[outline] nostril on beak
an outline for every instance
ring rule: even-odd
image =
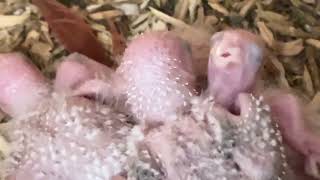
[[[231,55],[229,52],[224,52],[226,53],[221,54],[221,57],[227,58],[228,57]]]

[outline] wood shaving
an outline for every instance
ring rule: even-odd
[[[111,35],[106,34],[108,33],[99,32],[97,35],[99,41],[102,42],[106,50],[107,49],[112,49],[112,40]]]
[[[140,9],[142,9],[143,10],[147,8],[151,0],[144,0],[140,5]]]
[[[116,8],[122,10],[122,11],[125,15],[130,16],[138,15],[140,14],[138,5],[137,4],[129,3],[124,3],[126,4],[122,4],[115,6]]]
[[[45,60],[49,60],[51,56],[51,54],[52,46],[50,44],[41,42],[36,42],[38,43],[34,43],[31,48],[30,52],[31,52],[36,55],[40,56],[41,59]]]
[[[19,25],[17,27],[13,27],[8,29],[5,29],[1,30],[0,28],[0,53],[9,52],[16,48],[23,40],[22,36],[21,35],[23,32],[23,27]]]
[[[275,42],[274,37],[272,31],[266,26],[264,22],[258,22],[257,25],[260,32],[260,35],[262,38],[271,49],[274,45],[274,40]]]
[[[305,32],[300,29],[298,29],[292,26],[284,26],[283,24],[276,22],[268,22],[267,25],[270,28],[274,31],[284,36],[296,37],[303,38],[307,38],[311,35]]]
[[[40,37],[40,33],[34,30],[31,30],[27,35],[26,39],[25,40],[22,45],[22,46],[26,48],[30,48],[32,44],[38,41],[39,41]]]
[[[317,63],[315,57],[315,50],[311,47],[307,47],[306,54],[307,58],[307,62],[311,75],[312,79],[314,83],[315,88],[318,89],[320,88],[320,74],[318,66],[317,68]]]
[[[314,96],[311,101],[307,104],[307,108],[308,112],[306,112],[313,115],[313,117],[309,117],[310,121],[311,129],[312,130],[319,135],[320,135],[320,120],[319,122],[320,114],[320,91],[318,91]]]
[[[1,155],[2,154],[4,156],[6,156],[10,154],[11,150],[10,146],[6,139],[2,136],[0,134],[0,159],[2,158]]]
[[[178,0],[178,1],[175,7],[174,17],[181,20],[185,20],[184,19],[186,16],[188,12],[189,1],[187,0]]]
[[[279,54],[286,56],[294,56],[298,54],[304,49],[303,41],[302,39],[298,39],[288,42],[277,42],[276,49],[278,49]]]
[[[244,17],[245,16],[246,16],[248,12],[255,4],[256,0],[249,0],[247,1],[246,2],[246,3],[241,9],[239,14]]]
[[[264,20],[271,22],[274,21],[272,22],[277,22],[281,23],[286,22],[287,25],[289,23],[287,22],[289,18],[281,14],[271,11],[257,11],[258,15],[258,17]]]
[[[142,14],[132,22],[130,26],[133,27],[134,27],[140,24],[149,18],[151,14],[149,13],[151,12],[147,12],[147,13]]]
[[[310,4],[315,4],[316,2],[316,0],[303,0],[303,2]]]
[[[11,27],[16,25],[23,24],[30,16],[30,11],[27,11],[22,14],[20,15],[0,15],[0,28],[2,28]]]
[[[220,4],[218,3],[209,3],[210,7],[215,10],[219,12],[220,13],[221,13],[226,16],[227,16],[229,15],[229,11],[224,7]]]
[[[118,10],[108,10],[110,11],[106,11],[94,13],[89,15],[89,17],[93,19],[94,20],[101,20],[107,18],[114,18],[119,17],[125,14],[122,11]]]
[[[154,1],[158,7],[160,7],[168,2],[166,1],[168,0],[154,0]]]
[[[200,0],[189,0],[189,8],[188,6],[189,11],[189,15],[190,23],[194,22],[196,19],[196,15],[197,9],[198,7],[202,7],[202,1]]]
[[[276,68],[279,71],[280,75],[279,80],[280,78],[280,86],[290,89],[290,86],[286,78],[285,70],[283,66],[277,58],[273,56],[271,56],[270,59],[272,63]]]
[[[155,9],[151,7],[150,8],[150,9],[153,15],[154,15],[160,19],[162,19],[162,20],[171,24],[179,28],[189,28],[190,26],[184,22],[180,20],[170,16]]]
[[[319,110],[320,108],[320,91],[318,92],[317,92],[315,96],[313,98],[309,103],[308,105],[310,110],[311,109],[318,111],[317,110],[320,112]]]
[[[307,38],[306,43],[315,47],[319,49],[320,49],[320,40],[312,39],[308,39]]]
[[[161,20],[155,19],[152,21],[152,23],[151,27],[152,31],[156,31],[167,30],[169,29],[167,23]]]
[[[314,91],[312,79],[309,71],[305,65],[304,68],[304,72],[303,76],[304,84],[306,90],[308,94],[308,95],[312,97],[314,95]]]
[[[41,24],[40,28],[41,32],[41,36],[44,38],[42,38],[45,42],[49,43],[53,48],[54,46],[54,44],[50,34],[48,24],[44,22],[40,22]]]

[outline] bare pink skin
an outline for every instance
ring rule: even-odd
[[[305,166],[303,167],[307,173],[315,177],[316,178],[320,178],[319,166],[320,158],[320,137],[316,134],[308,127],[308,123],[303,111],[302,104],[297,97],[290,93],[285,91],[279,90],[272,90],[264,92],[266,99],[272,110],[272,115],[274,120],[278,122],[281,130],[287,143],[296,151],[304,156],[304,161]]]
[[[208,66],[208,89],[211,95],[217,98],[217,101],[226,108],[233,108],[238,94],[242,92],[252,92],[256,81],[257,73],[263,61],[263,44],[259,43],[256,36],[244,30],[229,30],[215,33],[211,39],[211,48]]]
[[[264,47],[260,39],[255,35],[249,32],[242,30],[228,30],[214,34],[211,40],[211,51],[208,66],[209,93],[216,98],[221,105],[233,112],[237,111],[237,101],[236,101],[238,94],[245,92],[253,92],[258,94],[262,92],[256,92],[257,82],[259,78],[259,70],[263,63],[263,55]],[[267,97],[266,101],[270,105],[273,119],[277,121],[286,141],[291,147],[307,157],[311,156],[315,154],[319,154],[320,146],[320,137],[308,130],[304,123],[304,116],[302,112],[301,104],[295,96],[278,89],[277,91],[267,91],[262,93]]]
[[[111,90],[117,87],[111,88],[110,86],[113,80],[117,80],[113,75],[115,71],[106,66],[90,59],[83,55],[77,53],[73,53],[64,59],[57,69],[56,76],[54,83],[54,87],[57,92],[64,93],[70,95],[80,95],[84,96],[86,95],[91,96],[89,95],[101,96],[98,98],[106,98],[112,96],[110,95],[116,92]]]
[[[0,80],[1,96],[0,100],[1,108],[5,111],[15,115],[19,115],[27,112],[33,109],[37,101],[47,94],[49,90],[46,79],[41,75],[41,72],[36,69],[30,62],[26,61],[26,57],[21,54],[17,53],[11,54],[2,54],[0,57],[0,74],[1,78]],[[11,75],[15,74],[15,76]]]
[[[123,90],[124,94],[127,98],[127,103],[130,107],[132,111],[139,119],[148,121],[149,122],[159,122],[166,121],[171,118],[167,115],[173,113],[186,105],[186,101],[195,95],[195,76],[193,71],[191,51],[187,43],[170,32],[157,32],[147,33],[133,40],[125,51],[123,58],[123,62],[117,70],[117,75],[123,77],[124,85]]]

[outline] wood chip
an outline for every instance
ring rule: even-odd
[[[208,0],[208,3],[219,3],[221,1],[219,0]]]
[[[320,49],[320,40],[312,39],[308,39],[307,38],[306,43],[315,47],[319,49]]]
[[[303,77],[305,89],[307,92],[309,96],[313,96],[314,94],[314,89],[312,79],[309,71],[307,67],[305,66],[304,65],[304,70]]]
[[[108,50],[112,49],[112,39],[109,34],[99,32],[98,34],[97,32],[97,37],[98,39],[103,45],[106,50]]]
[[[228,10],[220,4],[218,3],[209,3],[209,6],[213,9],[217,11],[225,16],[228,16],[230,14]]]
[[[133,3],[124,3],[122,4],[114,6],[116,7],[116,8],[121,10],[126,16],[133,16],[138,15],[140,14],[138,5]]]
[[[140,5],[140,9],[143,10],[147,8],[149,3],[150,3],[151,0],[144,0]]]
[[[26,11],[28,12],[23,13],[23,14],[18,16],[14,15],[0,15],[0,28],[4,28],[13,26],[17,25],[22,24],[30,17],[30,12]]]
[[[119,10],[109,10],[107,11],[99,12],[91,14],[88,16],[94,20],[101,20],[107,18],[115,18],[123,15],[123,12]]]
[[[269,5],[273,3],[275,1],[273,0],[266,0],[262,1],[262,4],[267,5]]]
[[[173,16],[178,19],[183,20],[186,16],[188,12],[188,8],[190,1],[188,0],[178,0],[178,1],[175,7],[175,11]]]
[[[5,29],[1,30],[0,28],[0,53],[6,53],[10,52],[15,48],[21,43],[23,42],[23,38],[22,34],[23,32],[23,27],[20,25],[16,26],[18,27],[13,27],[13,29]]]
[[[8,156],[10,154],[11,150],[9,143],[6,141],[4,137],[0,135],[0,152],[1,152],[6,156]]]
[[[257,22],[257,25],[260,32],[260,35],[262,38],[270,48],[272,48],[274,44],[274,37],[272,31],[266,26],[264,22],[260,21],[261,22]]]
[[[27,36],[23,44],[21,45],[24,46],[26,48],[32,47],[31,46],[32,44],[38,41],[39,41],[40,37],[40,33],[34,30],[31,30],[27,35]]]
[[[139,24],[145,21],[149,18],[150,14],[150,12],[145,12],[147,13],[142,14],[131,23],[130,26],[133,28]]]
[[[130,26],[130,30],[133,35],[134,36],[135,36],[147,30],[149,26],[149,22],[148,19],[144,19],[146,20],[142,21],[142,23],[137,26]],[[130,37],[129,38],[130,40]]]
[[[30,51],[35,54],[40,56],[41,58],[45,60],[49,60],[51,55],[52,46],[51,45],[47,43],[38,42],[34,44],[33,44]]]
[[[168,30],[167,22],[166,24],[164,21],[160,20],[154,20],[152,23],[151,28],[153,31],[157,31]]]
[[[316,2],[316,0],[303,0],[303,2],[310,4],[315,4]]]
[[[271,11],[262,11],[258,10],[257,13],[258,13],[258,17],[270,22],[274,21],[279,22],[287,22],[289,18],[288,17],[278,13]]]
[[[320,91],[318,91],[314,96],[312,100],[310,101],[308,105],[308,109],[313,109],[311,110],[319,111],[320,105]]]
[[[198,7],[202,7],[202,1],[200,0],[189,0],[189,7],[188,5],[189,13],[189,18],[191,23],[193,23],[195,21],[196,17],[197,9]]]
[[[302,38],[306,38],[310,37],[310,34],[305,32],[300,29],[298,29],[292,26],[285,26],[281,23],[277,22],[268,22],[266,25],[275,32],[279,33],[280,35],[294,37]]]
[[[40,31],[41,29],[41,36],[45,37],[43,38],[45,42],[47,42],[52,46],[54,46],[54,44],[51,38],[49,30],[48,24],[44,22],[39,23],[41,24]]]
[[[288,56],[294,56],[300,53],[304,48],[303,44],[303,40],[302,39],[299,39],[288,42],[277,42],[277,46],[275,47],[281,55]]]
[[[310,72],[312,79],[314,83],[314,85],[316,89],[320,89],[320,74],[319,70],[315,57],[315,49],[312,47],[307,47],[306,50],[307,62]]]
[[[204,12],[204,8],[202,6],[198,8],[197,14],[197,18],[193,24],[194,25],[201,25],[205,24],[205,21],[206,17]]]
[[[95,11],[100,8],[103,4],[90,4],[92,5],[88,5],[86,8],[87,12],[90,13]]]
[[[256,0],[247,0],[246,4],[242,7],[239,13],[242,17],[245,17],[250,9],[255,5]]]
[[[166,14],[151,7],[150,8],[150,9],[153,15],[154,15],[160,19],[173,25],[180,28],[190,28],[190,26],[184,22],[180,20],[170,16]]]
[[[106,31],[106,26],[99,24],[95,23],[91,23],[93,24],[90,24],[91,28],[96,31],[101,32],[108,33],[107,29]]]
[[[289,89],[291,88],[285,76],[285,70],[281,62],[274,56],[270,56],[270,59],[272,63],[276,68],[279,71],[280,75],[280,82],[281,86],[286,87],[284,88],[289,88]]]

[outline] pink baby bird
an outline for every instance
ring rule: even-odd
[[[262,92],[258,88],[257,83],[261,80],[259,72],[263,64],[264,50],[264,45],[257,35],[244,30],[227,30],[214,34],[211,40],[211,49],[208,66],[208,78],[209,84],[208,91],[215,99],[219,104],[233,112],[239,113],[237,98],[241,93],[252,93],[264,95],[267,103],[270,107],[273,120],[277,122],[287,144],[292,148],[309,159],[313,159],[310,166],[310,160],[306,166],[313,167],[313,176],[320,176],[314,166],[319,160],[319,153],[320,145],[319,136],[312,132],[307,128],[302,105],[298,98],[289,92],[281,89],[277,90],[269,90]],[[299,169],[300,173],[304,170]],[[302,176],[303,178],[307,178],[303,175]]]
[[[236,98],[240,92],[252,92],[256,83],[258,70],[261,66],[263,59],[263,43],[253,34],[244,30],[228,30],[220,32],[214,34],[211,39],[211,48],[208,66],[208,89],[211,95],[214,96],[219,103],[226,108],[230,109],[234,108]]]

